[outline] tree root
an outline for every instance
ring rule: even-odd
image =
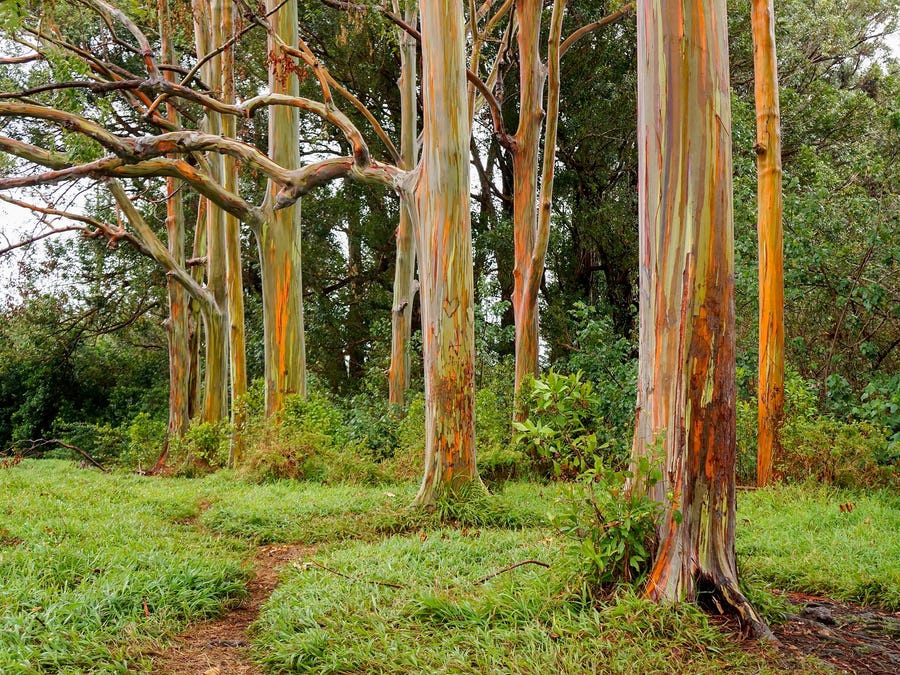
[[[773,643],[779,642],[766,623],[753,607],[734,581],[730,579],[721,578],[713,580],[710,576],[700,573],[697,578],[697,600],[699,605],[708,611],[715,611],[720,614],[729,614],[738,619],[742,629],[750,636],[758,640]]]

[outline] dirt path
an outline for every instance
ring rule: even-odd
[[[246,631],[259,615],[259,609],[279,583],[279,570],[291,561],[308,557],[314,549],[307,546],[272,545],[260,547],[254,558],[254,576],[247,586],[249,596],[242,605],[228,612],[218,619],[192,625],[180,635],[169,649],[154,659],[153,672],[171,675],[258,675],[263,671],[251,661],[248,652],[250,641]]]
[[[856,675],[892,675],[900,672],[900,613],[892,613],[848,603],[803,594],[787,593],[786,597],[796,606],[796,613],[790,615],[785,623],[772,628],[787,655],[811,654],[832,665],[840,672]]]

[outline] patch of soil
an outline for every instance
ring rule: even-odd
[[[837,671],[854,675],[893,675],[900,672],[900,613],[892,613],[861,606],[803,594],[785,593],[786,598],[796,606],[797,612],[788,616],[788,620],[780,626],[771,626],[780,643],[779,648],[787,656],[812,655],[834,667]]]
[[[258,617],[260,607],[278,585],[280,569],[289,562],[309,556],[315,547],[292,545],[272,545],[260,547],[254,557],[254,576],[247,586],[249,597],[240,605],[217,619],[192,625],[183,633],[167,651],[154,658],[153,672],[171,675],[256,675],[262,672],[249,656],[250,639],[247,633],[248,628]]]

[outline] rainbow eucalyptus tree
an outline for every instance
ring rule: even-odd
[[[474,288],[469,193],[469,123],[467,115],[465,28],[462,0],[423,0],[421,7],[423,80],[422,85],[423,117],[423,146],[416,193],[417,209],[417,239],[422,316],[426,428],[424,477],[415,501],[428,506],[447,494],[479,480],[475,462],[474,387]]]
[[[751,0],[751,22],[754,48],[755,100],[757,124],[758,216],[759,270],[758,444],[757,461],[757,484],[764,487],[772,478],[773,459],[780,453],[779,431],[784,411],[784,306],[781,138],[775,34],[774,0]]]
[[[413,303],[416,290],[415,271],[415,241],[414,224],[407,209],[401,207],[396,234],[396,253],[392,311],[391,361],[388,374],[390,403],[402,405],[410,382],[410,341],[413,311]],[[417,51],[415,38],[402,28],[398,28],[401,73],[398,82],[400,94],[401,115],[400,132],[401,136],[400,153],[400,167],[406,170],[413,170],[417,161]],[[409,2],[403,13],[403,21],[412,27],[417,23],[418,11],[415,3]],[[399,2],[394,0],[394,13],[399,14]]]
[[[258,245],[262,278],[266,387],[266,412],[270,415],[283,409],[285,397],[292,394],[306,395],[306,371],[299,202],[276,210],[279,184],[270,178],[264,208],[267,218],[255,230]],[[270,26],[268,39],[269,85],[272,94],[293,97],[300,93],[295,61],[284,49],[298,44],[297,0],[267,0],[266,9]],[[300,166],[299,110],[292,106],[278,106],[269,111],[269,157],[280,166],[293,170]]]
[[[638,104],[640,274],[640,326],[637,416],[633,451],[635,457],[652,456],[660,445],[664,456],[663,478],[649,489],[659,504],[658,541],[645,593],[660,603],[704,599],[735,612],[757,635],[772,635],[739,589],[735,556],[735,392],[734,277],[731,127],[726,8],[724,0],[704,0],[696,5],[677,0],[641,0],[638,4]]]
[[[572,44],[591,32],[619,20],[633,11],[633,4],[629,4],[610,15],[581,27],[564,40],[561,35],[565,0],[554,1],[550,22],[546,63],[542,62],[540,54],[541,19],[544,3],[539,0],[517,0],[515,9],[518,26],[519,74],[519,121],[516,133],[510,137],[501,137],[513,158],[513,205],[514,257],[512,302],[515,326],[515,387],[517,391],[526,378],[538,375],[539,323],[538,293],[543,275],[549,238],[560,96],[559,60]],[[546,113],[543,107],[545,82],[546,86]],[[540,185],[538,181],[539,162],[542,162]]]
[[[167,287],[169,315],[166,324],[169,358],[169,418],[166,444],[154,469],[160,470],[165,463],[170,439],[180,438],[187,432],[191,417],[191,370],[193,354],[190,345],[191,308],[188,295],[183,286],[170,275],[167,279]],[[166,220],[167,246],[173,265],[185,268],[185,218],[183,196],[179,182],[170,176],[166,181]],[[158,0],[158,16],[161,56],[166,62],[175,63],[175,52],[172,37],[173,32],[168,0]],[[166,119],[175,126],[180,126],[180,115],[172,101],[166,101]],[[175,72],[168,71],[163,74],[171,82],[175,82]]]

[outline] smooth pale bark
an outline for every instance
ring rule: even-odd
[[[759,343],[757,484],[762,487],[772,480],[773,460],[779,456],[781,448],[779,434],[784,411],[784,307],[781,138],[776,50],[774,30],[775,21],[773,0],[751,0],[751,22],[754,47],[755,95],[757,131],[759,279]]]
[[[757,635],[772,635],[739,590],[735,557],[735,386],[734,283],[731,130],[726,7],[724,0],[702,0],[696,5],[678,0],[638,2],[638,108],[640,288],[640,349],[636,430],[633,450],[635,457],[654,456],[660,444],[664,455],[663,478],[650,492],[659,503],[658,544],[645,592],[657,602],[708,600],[733,610]]]
[[[240,221],[233,215],[224,211],[222,215],[225,240],[225,280],[229,337],[229,366],[231,389],[231,406],[232,436],[228,462],[233,468],[241,461],[244,449],[243,432],[246,422],[246,416],[243,410],[243,399],[247,391],[247,377],[240,231]],[[215,0],[213,16],[217,48],[222,46],[234,36],[233,0]],[[234,59],[234,49],[230,45],[222,52],[221,83],[222,101],[227,104],[235,104]],[[222,186],[230,192],[238,194],[236,159],[225,154],[222,158]],[[236,138],[236,117],[224,114],[221,119],[222,133],[225,138]]]
[[[203,422],[218,422],[228,415],[228,388],[229,374],[228,331],[220,323],[220,319],[227,324],[226,251],[225,222],[225,211],[217,205],[208,201],[206,209],[206,247],[207,269],[206,286],[215,301],[215,310],[204,310],[204,322],[207,358],[205,364],[206,370],[204,395],[201,416]],[[203,58],[215,48],[215,12],[210,0],[192,0],[195,37],[195,45],[198,58]],[[222,55],[218,54],[204,63],[200,70],[202,80],[215,86],[222,82]],[[224,172],[223,159],[219,153],[207,153],[206,159],[210,176],[215,183],[222,184]],[[207,109],[204,121],[205,132],[220,136],[222,128],[221,115]]]
[[[190,301],[183,286],[170,276],[167,280],[167,291],[169,315],[166,322],[169,364],[169,418],[166,440],[163,450],[151,472],[157,472],[163,469],[167,460],[170,440],[184,437],[190,422],[190,374]],[[176,264],[185,266],[185,230],[183,200],[179,182],[170,176],[166,181],[166,229],[168,250]],[[158,8],[162,56],[168,63],[176,62],[171,38],[171,26],[168,9],[168,0],[159,0]],[[171,102],[167,102],[166,118],[177,125],[180,117]],[[174,82],[174,72],[168,71],[163,76]]]
[[[514,186],[514,259],[512,304],[515,320],[515,388],[517,392],[526,379],[538,375],[539,326],[538,292],[543,274],[549,237],[560,93],[559,65],[562,23],[566,2],[561,0],[554,1],[550,26],[546,67],[541,61],[539,46],[543,3],[538,0],[523,0],[515,4],[519,25],[520,111],[519,126],[512,143]],[[544,119],[543,100],[545,76],[549,83],[547,90],[546,126],[543,141],[543,161],[539,196],[537,183],[541,143],[541,130]]]
[[[422,51],[423,150],[416,196],[418,205],[417,246],[420,272],[426,424],[425,473],[415,501],[421,505],[432,505],[442,496],[479,481],[475,462],[474,403],[474,288],[469,193],[469,123],[467,117],[465,35],[462,0],[425,0],[421,3]]]
[[[415,273],[415,240],[412,221],[406,208],[401,206],[396,234],[396,253],[392,313],[392,347],[389,374],[389,400],[392,404],[403,405],[410,382],[411,359],[409,349],[412,321],[413,302],[416,290]],[[416,40],[405,31],[399,30],[401,73],[398,82],[401,110],[401,169],[412,170],[417,160],[417,98],[416,94],[417,78],[416,68],[417,60]],[[414,6],[404,12],[404,20],[410,25],[416,25],[418,13]]]
[[[283,409],[285,397],[292,394],[306,395],[305,341],[303,308],[299,201],[285,208],[275,211],[274,207],[280,186],[269,180],[265,222],[255,228],[259,249],[262,279],[266,396],[266,414],[272,415]],[[269,109],[269,157],[287,170],[300,167],[299,142],[299,119],[297,107],[275,106]],[[299,95],[299,84],[293,59],[281,49],[271,35],[268,41],[270,91],[276,94]],[[297,45],[298,39],[296,0],[266,0],[266,6],[272,31],[287,45]]]
[[[201,323],[196,318],[201,316],[199,304],[192,298],[189,325],[190,378],[189,397],[189,403],[190,419],[199,418],[202,400],[201,393],[201,341]],[[192,249],[192,256],[195,260],[205,256],[206,246],[206,210],[207,200],[201,197],[198,201],[198,209],[194,232],[194,239]],[[191,268],[191,276],[199,284],[203,283],[205,272],[204,267],[198,265]]]

